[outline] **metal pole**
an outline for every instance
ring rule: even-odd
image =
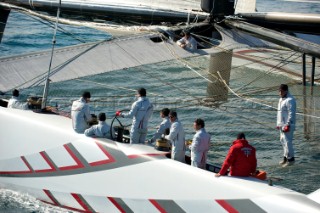
[[[61,5],[61,0],[59,0],[59,3],[57,11],[57,15],[55,25],[53,38],[52,43],[52,48],[50,61],[49,66],[48,72],[45,84],[44,89],[43,95],[41,108],[44,109],[46,107],[47,103],[47,99],[49,87],[49,83],[50,79],[49,80],[50,75],[52,62],[53,58],[54,50],[56,42],[56,35],[59,18]]]
[[[311,86],[314,86],[314,82],[315,72],[315,57],[312,57],[312,66],[311,81]]]
[[[306,86],[306,55],[304,52],[302,56],[302,60],[303,64],[302,62],[302,68],[303,82],[303,86]]]

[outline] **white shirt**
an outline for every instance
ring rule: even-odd
[[[84,134],[87,136],[94,136],[103,138],[110,137],[109,133],[110,131],[110,126],[104,121],[98,121],[100,122],[96,125],[94,125],[88,129],[85,130]]]
[[[191,151],[191,160],[198,162],[201,162],[201,160],[203,156],[206,152],[208,152],[210,146],[210,142],[211,136],[206,132],[204,128],[199,129],[201,130],[196,131],[196,132],[193,138],[192,143],[189,147]]]
[[[185,135],[184,130],[182,125],[178,119],[177,119],[171,124],[170,133],[170,134],[164,137],[169,140],[171,140],[170,141],[172,145],[172,151],[180,151],[185,150]]]
[[[170,128],[168,129],[170,129],[171,125],[170,121],[168,117],[164,117],[160,125],[158,130],[157,131],[153,136],[151,140],[151,142],[155,142],[158,138],[161,138],[162,134],[164,134],[166,129]]]
[[[73,102],[71,109],[71,114],[72,122],[74,130],[78,133],[84,133],[85,129],[89,128],[88,127],[87,121],[88,122],[92,120],[92,115],[91,117],[89,106],[86,102],[84,98],[80,98],[80,99]]]
[[[177,41],[177,43],[180,47],[181,44],[186,44],[185,49],[195,51],[193,50],[197,50],[197,42],[191,35],[187,40],[186,37],[184,37]]]
[[[279,99],[277,115],[277,126],[282,127],[286,125],[288,125],[293,128],[295,127],[296,119],[296,101],[294,97],[288,92],[286,96],[287,97],[281,98]]]
[[[149,120],[153,112],[153,105],[149,102],[148,98],[144,97],[139,97],[138,100],[133,103],[131,109],[128,113],[121,113],[121,116],[131,118],[133,118],[132,125],[132,130],[139,129],[147,129],[148,123]]]
[[[28,103],[24,103],[20,101],[19,101],[18,97],[13,96],[11,97],[13,98],[9,99],[7,108],[13,108],[27,110],[28,108]]]

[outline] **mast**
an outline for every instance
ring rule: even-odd
[[[49,87],[50,78],[49,80],[50,75],[52,62],[53,58],[54,50],[56,42],[56,35],[57,29],[60,13],[61,4],[61,0],[59,0],[59,3],[57,11],[57,15],[55,24],[54,33],[52,41],[52,47],[50,60],[47,77],[46,80],[44,88],[43,96],[42,100],[41,109],[44,109],[46,107],[47,103],[47,99]]]

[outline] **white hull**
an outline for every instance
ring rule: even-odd
[[[0,127],[1,140],[0,161],[0,186],[29,193],[42,201],[55,205],[79,211],[104,212],[212,212],[261,212],[320,212],[320,205],[302,194],[276,186],[270,186],[265,182],[252,178],[214,177],[213,173],[195,168],[166,158],[164,152],[160,152],[149,146],[124,144],[111,141],[106,139],[98,140],[74,133],[70,118],[49,114],[39,114],[29,111],[10,109],[0,107],[1,122]]]

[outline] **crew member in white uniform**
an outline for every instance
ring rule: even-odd
[[[15,89],[12,92],[12,96],[9,100],[8,103],[7,108],[14,108],[18,109],[27,110],[28,108],[28,103],[21,102],[19,99],[19,90]]]
[[[283,155],[283,161],[279,162],[279,164],[283,166],[287,166],[294,163],[295,159],[294,158],[293,137],[294,129],[295,131],[296,117],[296,101],[294,97],[290,94],[288,90],[288,86],[284,84],[281,84],[279,88],[279,95],[280,97],[278,105],[277,118],[277,127],[280,131],[280,141],[283,147],[284,154]]]
[[[175,111],[171,111],[169,114],[169,118],[171,123],[170,131],[169,135],[167,135],[166,134],[165,139],[168,139],[172,145],[171,154],[171,159],[173,159],[184,163],[185,161],[185,152],[186,148],[185,143],[185,135],[183,127],[181,123],[178,119],[177,114]]]
[[[205,124],[203,120],[198,118],[194,122],[193,126],[196,131],[196,132],[193,138],[192,143],[189,147],[191,151],[191,166],[197,167],[202,169],[206,169],[207,154],[210,146],[210,142],[211,136],[206,132],[205,128]]]
[[[192,51],[197,50],[197,42],[191,35],[189,31],[185,31],[187,32],[184,32],[184,37],[183,37],[175,43],[179,44],[177,45],[187,50],[191,50]]]
[[[155,132],[153,136],[150,140],[149,143],[153,143],[157,141],[156,140],[162,137],[162,135],[164,135],[167,129],[170,129],[171,123],[168,116],[169,116],[170,110],[167,108],[163,108],[160,112],[160,116],[162,119],[162,121],[159,127],[158,128],[156,134]]]
[[[84,134],[87,136],[93,136],[99,138],[110,138],[110,133],[109,135],[110,130],[110,126],[105,122],[106,120],[106,114],[104,113],[99,113],[98,118],[99,121],[97,125],[94,125],[90,127],[91,128],[85,130]]]
[[[125,118],[133,118],[132,122],[132,126],[130,132],[130,143],[132,144],[136,144],[140,143],[144,144],[146,140],[148,124],[149,119],[150,119],[153,112],[153,106],[152,104],[146,96],[146,89],[144,88],[139,88],[136,95],[139,99],[133,103],[131,109],[128,113],[122,113],[119,111],[116,112],[116,116],[121,116]]]
[[[79,100],[74,101],[71,108],[71,116],[72,120],[73,128],[77,133],[84,133],[84,132],[88,127],[89,129],[88,121],[89,123],[92,119],[90,112],[89,104],[91,96],[90,92],[84,92]]]

